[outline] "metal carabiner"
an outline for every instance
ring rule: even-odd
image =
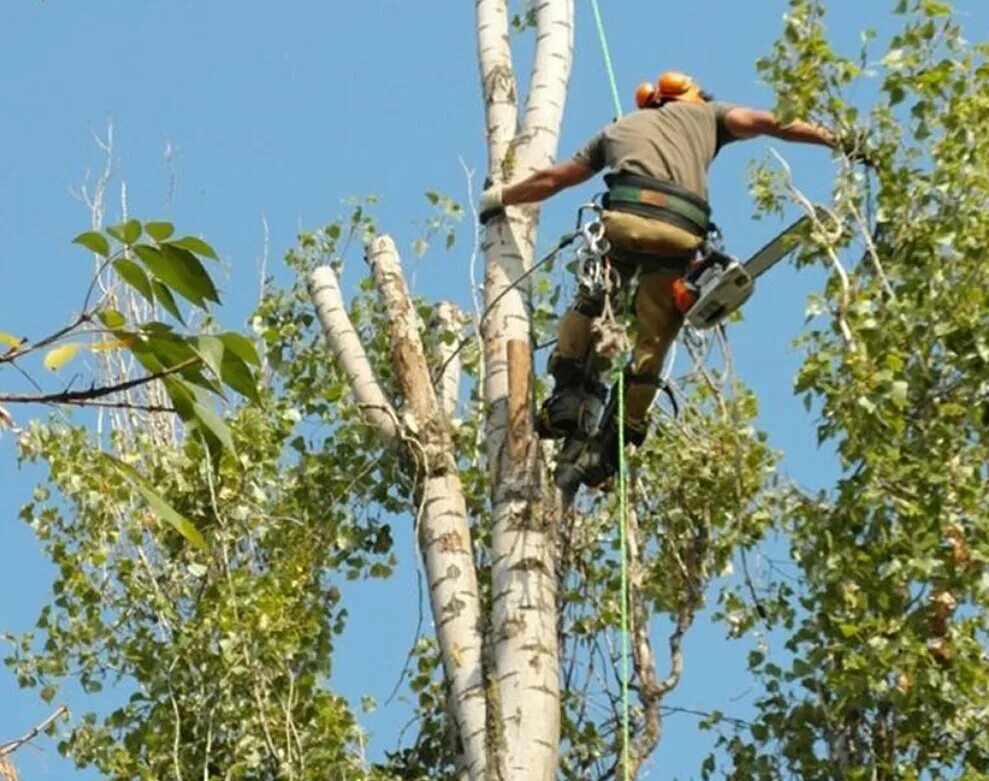
[[[583,226],[583,215],[585,211],[590,211],[594,213],[597,218],[595,221],[599,222],[603,212],[602,207],[596,203],[592,202],[587,202],[578,208],[576,223],[574,232],[578,233],[582,232]]]
[[[610,249],[610,244],[605,237],[605,231],[603,223],[598,219],[581,227],[581,234],[588,249],[595,254],[602,256],[606,254]]]

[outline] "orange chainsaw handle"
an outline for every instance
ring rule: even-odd
[[[697,297],[687,284],[684,278],[680,277],[673,281],[672,290],[674,303],[678,311],[682,314],[686,314],[696,302]]]

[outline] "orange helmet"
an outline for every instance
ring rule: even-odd
[[[687,102],[702,103],[710,100],[710,96],[696,84],[691,77],[683,73],[675,71],[667,71],[661,75],[655,85],[645,82],[641,83],[636,90],[636,103],[639,108],[645,108],[667,100],[679,100]]]

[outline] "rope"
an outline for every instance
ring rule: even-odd
[[[576,237],[577,232],[563,235],[556,246],[513,281],[492,300],[481,313],[476,328],[480,330],[497,303],[535,272],[553,260],[559,252],[571,244]],[[471,335],[461,339],[454,351],[449,355],[434,374],[434,378],[441,377],[450,363],[476,336]]]
[[[622,664],[621,669],[622,711],[622,776],[625,781],[629,781],[629,712],[629,628],[627,530],[628,511],[627,502],[627,465],[625,453],[625,429],[624,371],[620,371],[617,382],[618,406],[618,482],[620,522],[619,527],[620,565],[620,617],[622,634],[621,647]],[[614,70],[609,51],[606,35],[597,0],[591,0],[594,16],[612,96],[616,121],[623,113]]]
[[[615,112],[615,119],[619,118],[623,115],[620,97],[614,70],[608,46],[604,27],[599,7],[598,0],[591,0],[597,31],[601,45],[605,67],[609,81]]]

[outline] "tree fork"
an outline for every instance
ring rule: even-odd
[[[327,266],[314,271],[310,285],[327,339],[359,400],[363,399],[380,413],[374,419],[387,442],[392,431],[409,449],[416,471],[415,516],[421,553],[429,587],[430,603],[450,695],[450,706],[464,750],[465,767],[471,781],[482,781],[487,775],[485,691],[483,685],[479,595],[463,489],[456,466],[446,412],[429,373],[414,306],[406,286],[394,242],[387,236],[376,236],[367,247],[367,256],[388,324],[392,361],[404,405],[396,411],[371,373],[370,365],[339,297],[339,285],[334,272]]]

